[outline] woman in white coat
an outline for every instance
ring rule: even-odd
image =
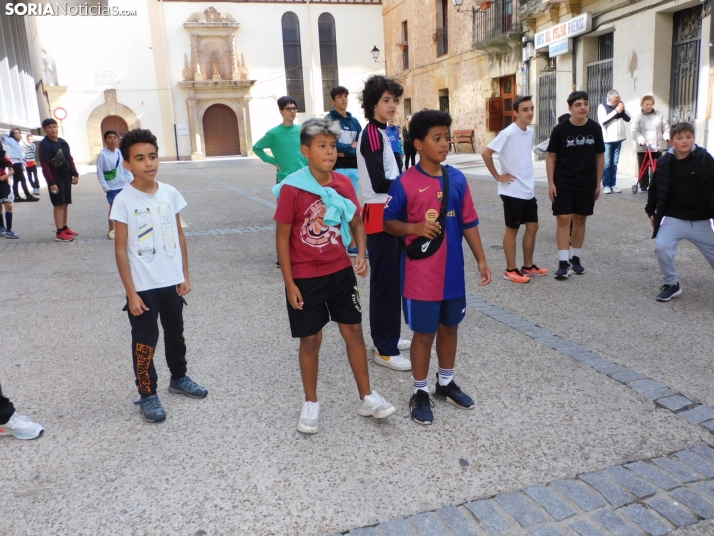
[[[654,109],[655,100],[653,96],[649,95],[645,95],[641,100],[641,113],[634,118],[631,125],[631,132],[636,148],[638,159],[638,171],[641,169],[648,144],[652,153],[652,157],[656,160],[662,156],[662,151],[667,149],[667,142],[669,139],[669,127],[668,123],[662,114]],[[645,175],[640,182],[642,192],[646,192],[649,185],[649,177]]]

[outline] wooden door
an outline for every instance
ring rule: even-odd
[[[502,116],[501,121],[501,129],[505,128],[513,122],[513,103],[516,97],[516,88],[515,75],[500,78],[500,89],[501,111]]]
[[[104,133],[108,130],[114,130],[117,134],[120,141],[128,131],[128,126],[126,122],[122,117],[115,115],[111,115],[105,117],[102,121],[100,127],[101,134],[103,140]]]
[[[224,156],[237,155],[241,154],[237,117],[231,108],[222,104],[216,104],[209,107],[204,114],[203,119],[203,125],[205,149],[206,156]]]

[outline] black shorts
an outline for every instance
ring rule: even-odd
[[[71,180],[63,179],[57,179],[54,184],[59,188],[57,194],[53,194],[50,190],[49,196],[52,206],[60,206],[72,203],[71,196],[71,192],[72,184]]]
[[[0,203],[12,202],[13,198],[10,184],[8,180],[0,181]],[[0,169],[0,174],[4,173]],[[2,224],[0,221],[0,227]]]
[[[343,324],[362,324],[362,314],[356,278],[353,268],[349,267],[329,275],[311,278],[295,278],[294,282],[300,291],[304,304],[302,310],[293,309],[286,297],[288,314],[292,337],[297,338],[312,336],[318,333],[330,320]]]
[[[593,214],[595,201],[595,189],[591,190],[584,190],[574,191],[556,187],[557,194],[552,205],[553,216],[575,214],[585,216],[589,216]]]
[[[524,199],[501,195],[504,207],[505,225],[510,228],[514,229],[518,229],[521,224],[534,222],[538,222],[538,210],[537,201],[535,197],[531,199]]]

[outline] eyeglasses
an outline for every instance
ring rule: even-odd
[[[297,107],[286,107],[282,110],[290,112],[295,112],[297,111]]]

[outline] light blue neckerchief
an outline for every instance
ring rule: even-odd
[[[273,194],[279,199],[281,189],[285,184],[313,194],[320,196],[326,207],[324,222],[329,226],[335,226],[339,224],[343,243],[347,247],[352,241],[349,224],[355,215],[356,207],[352,201],[340,195],[333,188],[321,186],[309,171],[309,165],[291,174],[278,184],[272,187]]]

